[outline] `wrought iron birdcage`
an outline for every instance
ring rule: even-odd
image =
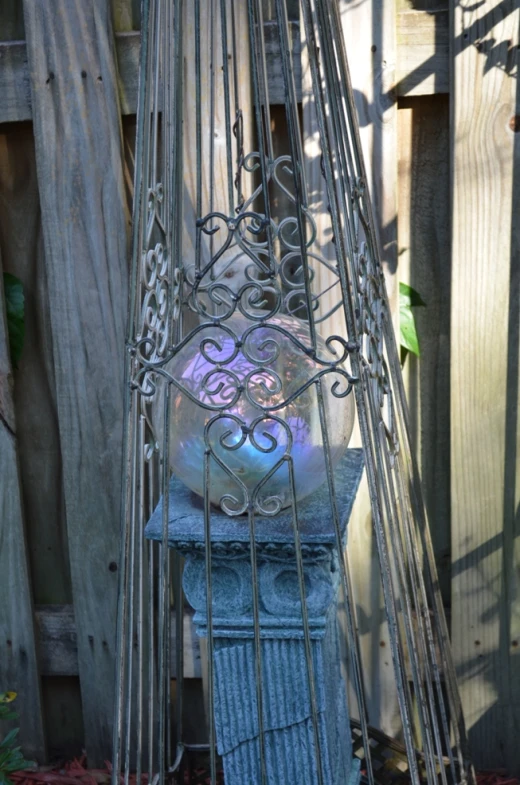
[[[374,229],[336,0],[298,0],[296,24],[289,19],[287,0],[275,0],[273,18],[265,19],[263,0],[143,0],[136,153],[132,264],[126,375],[126,465],[118,638],[118,681],[114,746],[114,784],[133,771],[150,782],[183,781],[191,742],[184,733],[183,673],[184,585],[200,633],[207,641],[208,743],[211,783],[217,782],[217,747],[228,783],[357,782],[360,768],[353,765],[352,735],[362,752],[364,777],[374,783],[373,734],[368,723],[362,662],[345,530],[362,469],[361,450],[346,449],[356,413],[370,498],[409,780],[460,784],[471,778],[464,728],[418,476],[412,452],[401,373]],[[282,95],[289,153],[276,156],[269,109]],[[347,709],[335,606],[338,587],[344,601],[349,702]],[[303,89],[312,137],[303,138],[299,105]],[[279,70],[274,74],[267,59],[268,44],[279,52]]]

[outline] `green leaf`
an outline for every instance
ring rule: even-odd
[[[0,755],[0,770],[3,770],[4,765],[6,765],[9,759],[10,753],[10,749],[5,749]]]
[[[414,316],[410,306],[400,306],[400,342],[402,347],[416,355],[418,357],[420,357],[420,351]]]
[[[403,282],[399,282],[399,297],[400,307],[406,306],[413,307],[426,307],[426,304],[419,293],[414,288]]]
[[[11,360],[13,367],[17,367],[23,349],[25,333],[24,304],[25,301],[22,282],[14,276],[8,273],[4,273],[3,277],[5,301],[6,305],[7,327],[9,339],[10,351]]]
[[[37,765],[36,761],[32,761],[23,759],[22,760],[18,765],[18,769],[16,770],[24,770],[30,768],[35,768]]]
[[[403,282],[399,282],[400,325],[401,362],[404,363],[407,353],[411,352],[420,358],[420,350],[415,319],[412,309],[414,307],[425,307],[426,304],[419,293],[414,288]]]
[[[20,756],[10,761],[8,765],[3,767],[3,770],[9,773],[19,771],[21,771],[34,766],[34,762],[25,760],[21,754]]]
[[[8,747],[12,746],[12,744],[17,736],[19,732],[19,728],[14,728],[8,733],[0,744],[0,749],[4,750]]]
[[[9,773],[24,769],[24,761],[23,756],[19,752],[15,757],[11,757],[6,765],[3,766],[3,770]]]
[[[4,772],[0,770],[0,783],[2,783],[2,785],[13,785],[12,781],[9,777],[8,778]]]
[[[7,720],[14,719],[18,716],[16,712],[9,706],[5,704],[0,704],[0,719]]]

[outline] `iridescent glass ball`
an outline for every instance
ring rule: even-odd
[[[343,366],[337,372],[330,364],[338,361],[342,347],[333,345],[329,348],[319,335],[314,356],[308,325],[304,322],[288,316],[275,316],[265,323],[254,322],[238,313],[222,322],[202,325],[165,368],[171,379],[170,462],[173,473],[194,492],[203,497],[206,459],[210,502],[232,515],[244,513],[250,503],[260,514],[274,514],[291,503],[293,489],[297,502],[327,482],[327,472],[316,380],[320,373],[331,466],[335,467],[345,452],[352,432],[354,417],[353,394],[341,396],[349,387]],[[159,383],[158,411],[164,396],[164,380]]]

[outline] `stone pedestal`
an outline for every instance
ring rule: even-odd
[[[285,510],[274,518],[256,518],[256,543],[261,640],[262,690],[265,759],[268,785],[297,782],[301,785],[316,785],[318,779],[311,706],[291,513]],[[215,723],[218,753],[223,756],[226,785],[261,784],[249,530],[247,518],[230,518],[218,510],[213,510],[211,518]],[[336,603],[340,577],[336,539],[331,518],[328,490],[325,486],[299,505],[299,521],[307,596],[307,606],[312,649],[323,779],[324,785],[358,785],[359,766],[352,756],[345,685],[341,674]],[[204,521],[202,501],[175,479],[171,480],[168,542],[186,558],[183,582],[186,596],[196,613],[194,619],[200,636],[207,635]],[[362,471],[361,450],[349,450],[335,473],[343,538]],[[162,539],[162,504],[160,504],[146,527],[147,538]]]

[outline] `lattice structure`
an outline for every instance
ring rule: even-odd
[[[351,741],[350,724],[330,730],[327,699],[317,658],[329,663],[330,650],[317,644],[338,634],[328,608],[341,587],[344,599],[349,672],[368,782],[374,780],[359,641],[345,530],[356,484],[343,464],[355,410],[362,441],[401,719],[407,775],[412,782],[465,782],[471,774],[465,749],[465,734],[420,487],[411,447],[401,373],[374,231],[336,0],[299,0],[301,46],[307,62],[322,177],[317,192],[308,193],[309,161],[302,144],[292,34],[285,0],[275,0],[275,20],[264,21],[262,0],[144,0],[136,157],[132,281],[127,352],[127,467],[119,628],[118,694],[113,776],[135,769],[161,781],[182,775],[185,750],[182,691],[184,603],[181,556],[188,558],[185,587],[208,645],[207,672],[212,783],[217,781],[216,743],[225,754],[229,727],[222,725],[220,676],[229,643],[240,621],[242,648],[253,653],[243,672],[251,666],[251,769],[259,784],[273,783],[274,728],[266,660],[277,617],[286,619],[306,668],[301,698],[312,756],[310,782],[344,781],[339,750],[342,737],[348,759]],[[290,155],[275,157],[269,107],[270,77],[266,64],[266,36],[271,36],[280,49]],[[285,594],[273,612],[262,580],[269,571],[274,585],[287,573],[298,595],[288,611]],[[201,499],[179,517],[195,521],[189,531],[178,522],[183,493],[171,478],[172,471]],[[249,588],[221,589],[232,571],[248,576]],[[324,604],[311,605],[318,573]],[[234,616],[225,612],[237,595],[246,597]],[[172,606],[175,610],[176,652],[170,651]],[[175,701],[169,699],[173,661],[177,685]]]

